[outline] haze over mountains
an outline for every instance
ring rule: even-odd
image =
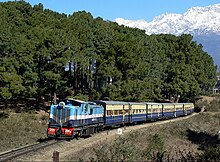
[[[204,51],[208,52],[213,58],[215,63],[220,67],[220,4],[217,4],[204,7],[194,7],[189,9],[183,14],[167,13],[160,15],[156,17],[150,22],[143,20],[126,20],[122,18],[118,18],[114,21],[121,25],[129,26],[133,28],[137,28],[145,30],[147,35],[156,34],[175,34],[173,35],[189,34],[193,35],[194,39],[197,43],[202,43]]]

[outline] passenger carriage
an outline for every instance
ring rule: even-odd
[[[182,103],[173,103],[175,112],[174,115],[174,117],[176,117],[184,115],[184,104]]]
[[[194,104],[192,103],[184,103],[184,115],[190,114],[194,112]]]
[[[163,115],[164,118],[175,117],[175,108],[173,103],[162,103]]]
[[[100,100],[102,101],[94,101],[96,104],[101,105],[104,107],[104,122],[105,126],[112,126],[120,124],[122,124],[130,122],[130,118],[129,103],[125,102],[117,101],[104,101]]]
[[[146,103],[147,109],[147,119],[150,120],[160,119],[163,118],[163,107],[161,103]]]
[[[135,122],[146,121],[147,119],[147,108],[146,103],[138,102],[129,102],[130,112],[130,121],[131,123]]]
[[[105,127],[109,127],[131,123],[144,122],[150,120],[155,120],[159,119],[177,117],[190,114],[194,112],[194,103],[162,103],[140,102],[132,102],[110,101],[102,101],[87,102],[79,100],[71,99],[67,99],[69,100],[64,100],[55,105],[51,105],[50,110],[50,117],[47,132],[48,137],[57,138],[73,138],[74,136],[89,135],[95,132],[97,132]]]

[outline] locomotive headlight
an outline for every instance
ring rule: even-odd
[[[65,130],[65,132],[70,133],[71,133],[71,130]]]
[[[65,129],[65,135],[72,135],[72,131],[67,129],[66,131]]]
[[[48,129],[47,133],[51,135],[55,135],[55,131],[57,131],[53,128],[48,128]]]
[[[49,131],[55,132],[55,129],[53,128],[48,128],[48,132]]]

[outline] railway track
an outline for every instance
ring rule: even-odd
[[[0,153],[0,162],[9,161],[14,159],[18,157],[26,154],[43,148],[49,146],[62,142],[62,140],[58,141],[52,140],[48,140],[50,141],[46,141],[23,147],[11,150],[6,152]],[[134,129],[139,128],[139,129],[144,127],[148,127],[156,125],[164,124],[166,123],[173,122],[186,119],[199,114],[200,113],[193,113],[193,114],[186,116],[183,117],[166,120],[159,121],[157,122],[153,122],[141,125],[132,126],[127,127],[125,132],[131,130],[129,129]],[[109,130],[107,130],[102,132],[104,135],[106,131],[106,136],[107,135],[110,136],[110,134],[115,134],[115,130],[111,130],[109,133]],[[100,141],[100,139],[99,139],[96,141]],[[52,154],[50,153],[49,155],[51,156]],[[76,148],[76,150],[78,149],[80,148]],[[203,112],[203,111],[204,110],[200,111]],[[110,133],[111,132],[113,133]]]
[[[30,145],[25,146],[18,148],[8,151],[1,153],[0,154],[0,162],[10,161],[11,160],[18,157],[26,154],[30,152],[37,151],[35,150],[41,149],[45,147],[53,145],[57,143],[59,143],[62,141],[48,140],[50,141],[46,141],[37,143]]]

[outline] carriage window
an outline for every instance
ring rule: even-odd
[[[114,110],[114,115],[118,115],[119,113],[119,111],[118,110]]]
[[[107,110],[106,113],[107,111],[107,115],[111,115],[111,110]]]
[[[112,111],[111,110],[107,110],[107,115],[112,115]]]

